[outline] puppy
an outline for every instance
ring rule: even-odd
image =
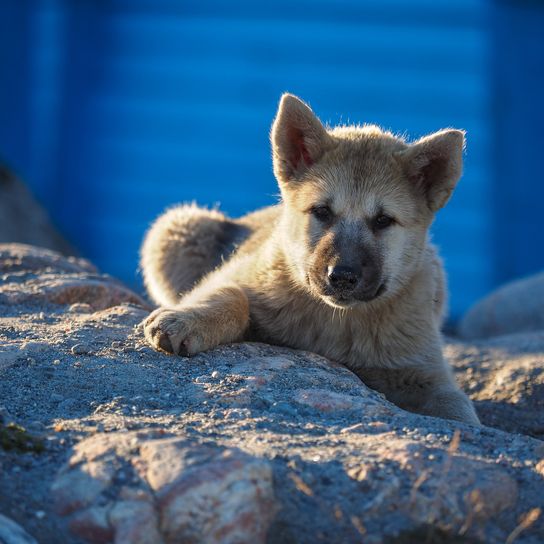
[[[464,132],[452,129],[442,130],[411,144],[373,125],[325,128],[309,107],[295,96],[284,94],[271,133],[274,171],[281,193],[281,203],[233,220],[219,212],[190,205],[176,206],[157,219],[145,237],[141,253],[143,275],[149,294],[159,306],[143,323],[148,343],[163,352],[190,356],[226,343],[250,340],[309,350],[345,364],[368,385],[405,410],[476,424],[480,423],[468,397],[460,390],[443,355],[440,328],[447,295],[443,267],[434,247],[429,242],[429,228],[437,211],[445,205],[461,175]]]

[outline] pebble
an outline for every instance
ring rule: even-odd
[[[75,303],[71,305],[70,304],[69,311],[76,313],[87,313],[92,312],[92,306],[86,303]]]
[[[82,355],[91,353],[91,347],[83,343],[79,343],[74,345],[71,349],[71,353],[75,355]]]
[[[271,410],[275,412],[278,412],[286,414],[294,415],[298,413],[297,409],[288,402],[286,401],[280,401],[272,403]]]
[[[44,426],[40,421],[30,421],[32,422],[28,423],[27,428],[30,429],[28,430],[39,431],[43,430]]]
[[[46,349],[50,346],[47,343],[33,340],[24,341],[20,348],[23,349],[30,351],[41,351]]]

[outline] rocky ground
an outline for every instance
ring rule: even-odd
[[[528,544],[544,542],[544,441],[544,332],[537,331],[474,341],[448,341],[445,352],[458,372],[459,381],[474,400],[485,427],[479,428],[404,412],[365,386],[346,368],[310,353],[257,344],[227,345],[191,359],[163,355],[146,347],[139,324],[150,310],[144,301],[119,283],[98,273],[89,263],[25,245],[0,245],[0,520],[0,543],[34,543],[318,543],[524,542]]]

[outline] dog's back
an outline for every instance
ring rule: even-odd
[[[244,254],[251,254],[266,241],[273,231],[280,213],[280,206],[271,206],[251,213],[239,219],[230,219],[219,211],[202,208],[192,204],[173,207],[157,219],[145,236],[141,252],[141,266],[147,291],[156,303],[163,306],[174,306],[179,300],[181,295],[189,291],[203,278],[237,253]]]

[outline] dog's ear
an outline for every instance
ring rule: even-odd
[[[292,94],[284,94],[281,98],[277,114],[271,130],[271,141],[272,145],[274,173],[279,181],[287,183],[296,179],[313,164],[318,161],[326,150],[332,147],[333,141],[326,131],[324,127],[308,105]]]
[[[396,154],[396,158],[400,161],[404,171],[411,183],[417,184],[425,195],[430,209],[435,212],[444,206],[449,199],[462,173],[462,156],[465,142],[464,131],[452,129],[446,129],[427,136],[414,143],[406,149]]]

